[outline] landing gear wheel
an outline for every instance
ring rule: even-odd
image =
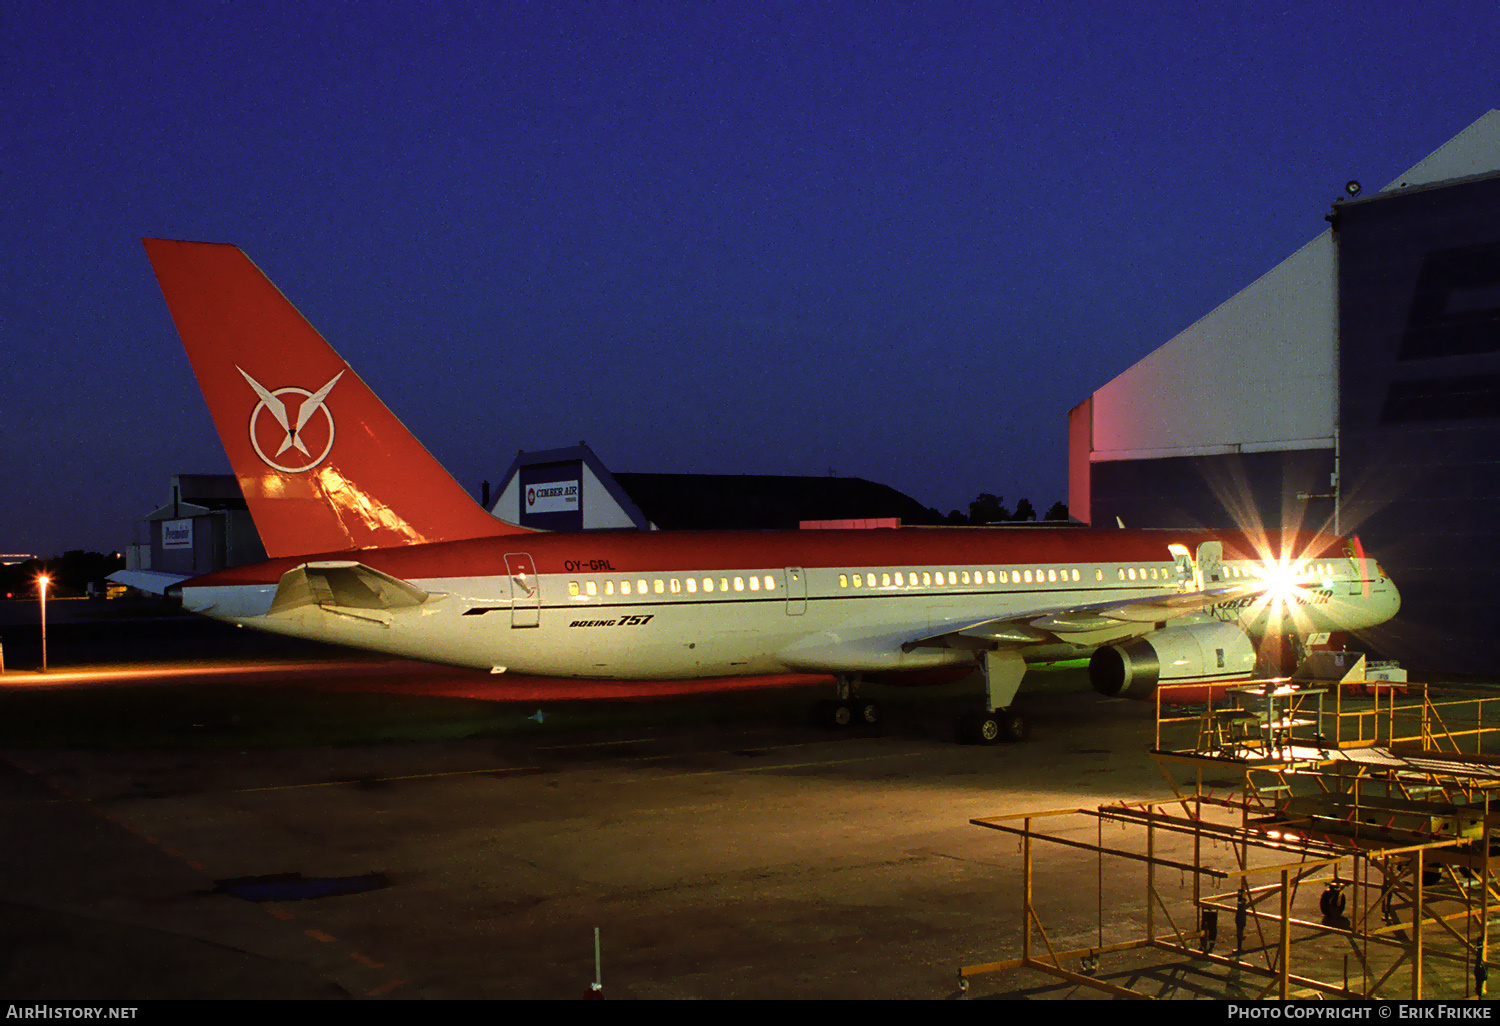
[[[855,699],[850,702],[852,714],[852,722],[857,725],[872,726],[880,722],[883,712],[879,704],[873,701],[865,699]]]
[[[1025,741],[1029,736],[1029,721],[1022,715],[1013,711],[1007,710],[998,714],[1000,718],[1001,740],[1010,743]]]
[[[959,742],[963,744],[992,745],[1001,739],[1002,734],[999,717],[994,714],[971,714],[962,715],[957,722],[957,733]]]
[[[854,720],[854,713],[849,702],[837,700],[822,700],[817,707],[817,717],[821,725],[834,730],[848,726]]]

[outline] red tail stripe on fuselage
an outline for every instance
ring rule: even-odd
[[[806,568],[937,567],[960,569],[977,565],[1158,564],[1171,561],[1168,544],[1183,544],[1192,551],[1205,540],[1222,541],[1225,561],[1260,560],[1267,549],[1305,559],[1344,558],[1342,539],[1328,535],[1245,536],[1231,533],[1069,529],[907,529],[859,531],[673,532],[620,531],[537,534],[297,556],[216,572],[189,582],[196,586],[275,583],[284,572],[302,563],[324,560],[355,560],[401,579],[437,579],[509,575],[504,554],[524,551],[530,555],[538,574],[592,576],[652,572],[671,573],[794,566]]]

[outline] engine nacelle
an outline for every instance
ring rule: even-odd
[[[1126,643],[1099,648],[1090,659],[1089,676],[1094,690],[1109,697],[1149,699],[1159,685],[1249,679],[1257,662],[1254,644],[1239,627],[1231,623],[1213,622],[1160,630]]]

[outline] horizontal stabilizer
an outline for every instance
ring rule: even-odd
[[[189,579],[191,575],[184,575],[146,570],[122,570],[109,575],[107,579],[149,594],[164,595],[168,589]]]
[[[309,606],[316,606],[326,611],[387,624],[393,611],[411,609],[440,596],[430,594],[407,582],[356,562],[328,561],[302,564],[286,572],[281,578],[267,615],[274,615]]]

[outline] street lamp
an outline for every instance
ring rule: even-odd
[[[41,650],[42,654],[41,671],[46,673],[47,667],[46,628],[46,589],[51,579],[46,575],[42,575],[37,578],[40,598],[41,624]]]

